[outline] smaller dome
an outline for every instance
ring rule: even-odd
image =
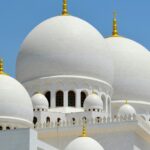
[[[136,111],[133,107],[133,106],[130,105],[126,103],[127,104],[122,105],[119,110],[118,113],[119,116],[125,116],[126,115],[127,116],[132,115],[130,116],[136,115]]]
[[[42,109],[48,109],[48,103],[47,99],[44,95],[40,93],[35,93],[37,94],[33,95],[31,99],[32,99],[33,108],[35,109],[39,109],[37,108]]]
[[[18,81],[11,77],[4,74],[0,74],[0,122],[8,124],[9,123],[14,125],[12,126],[22,127],[20,128],[32,127],[33,111],[33,109],[30,97],[26,90],[25,89]]]
[[[66,150],[104,150],[104,148],[95,140],[89,137],[80,137],[76,139],[71,142],[65,149]]]
[[[7,125],[11,125],[11,127],[24,128],[31,127],[33,126],[32,122],[33,116],[33,109],[30,97],[28,93],[21,83],[20,85],[18,81],[11,77],[7,75],[4,71],[3,61],[4,60],[0,59],[0,123]]]
[[[92,94],[88,96],[85,100],[84,105],[84,109],[88,109],[91,108],[94,109],[92,108],[97,109],[103,109],[103,103],[100,97],[96,94]]]

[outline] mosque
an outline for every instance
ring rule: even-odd
[[[51,18],[41,23],[32,30],[25,39],[18,55],[16,66],[16,79],[12,78],[4,71],[3,60],[0,60],[0,150],[93,150],[150,150],[150,66],[150,52],[140,44],[132,40],[119,35],[117,27],[117,20],[115,14],[113,20],[113,31],[111,37],[104,38],[100,32],[87,22],[79,18],[70,15],[67,6],[67,0],[63,0],[63,6],[62,15]]]

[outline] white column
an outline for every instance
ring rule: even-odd
[[[64,91],[64,107],[68,107],[68,91]]]
[[[108,113],[108,107],[109,109],[108,102],[107,98],[106,97],[105,102],[106,106],[105,107],[106,113]]]
[[[77,90],[75,91],[76,93],[76,107],[79,108],[81,107],[81,95],[80,97],[81,93],[81,90]]]
[[[56,93],[53,89],[51,92],[51,107],[54,108],[56,107]]]
[[[111,118],[111,107],[112,109],[111,103],[111,99],[109,102],[109,115]]]

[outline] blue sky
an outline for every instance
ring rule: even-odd
[[[110,35],[112,31],[112,14],[115,9],[117,12],[118,23],[119,29],[119,33],[123,36],[130,38],[142,44],[150,50],[150,0],[68,0],[69,10],[70,14],[81,18],[89,22],[94,26],[102,33],[105,38]],[[15,77],[15,72],[16,60],[21,44],[28,33],[38,24],[48,18],[61,14],[62,0],[0,0],[0,55],[5,61],[5,71],[10,75]]]

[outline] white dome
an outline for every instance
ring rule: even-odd
[[[93,109],[94,108],[99,109],[103,109],[103,103],[100,97],[101,96],[99,96],[96,94],[92,94],[90,95],[85,99],[84,104],[84,109],[87,109],[92,108]]]
[[[113,87],[114,89],[113,100],[121,100],[125,99],[134,100],[145,100],[149,101],[150,99],[150,91],[149,93],[150,85],[150,66],[149,68],[150,60],[150,54],[148,50],[141,45],[136,42],[126,38],[122,37],[111,37],[106,39],[106,42],[109,44],[110,48],[110,54],[112,57],[114,61],[114,80]]]
[[[104,149],[98,142],[91,138],[87,137],[80,137],[76,139],[71,142],[65,149],[66,150],[104,150]]]
[[[36,93],[38,94],[33,95],[31,99],[32,99],[33,108],[36,109],[40,108],[47,109],[48,109],[48,101],[46,97],[42,94],[40,93]]]
[[[130,116],[136,115],[136,111],[135,110],[132,106],[128,104],[125,104],[121,106],[118,112],[118,115],[121,116],[125,116],[126,115],[127,116],[132,115]]]
[[[103,37],[95,28],[88,23],[76,17],[70,16],[56,16],[58,17],[51,18],[43,22],[34,29],[27,37],[22,45],[17,61],[17,70],[16,74],[19,81],[24,82],[32,80],[37,78],[53,76],[62,75],[67,75],[86,76],[91,77],[108,82],[108,83],[112,83],[113,73],[113,69],[112,62],[109,56],[107,46]]]
[[[18,81],[14,79],[9,76],[5,75],[0,75],[0,120],[3,120],[8,121],[12,120],[19,123],[27,124],[31,126],[32,125],[33,115],[33,109],[30,97],[25,89]]]

